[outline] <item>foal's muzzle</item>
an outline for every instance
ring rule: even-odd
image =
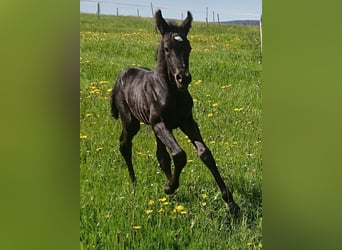
[[[175,77],[176,84],[178,89],[187,89],[187,88],[190,83],[192,79],[191,74],[187,71],[183,71],[185,72],[180,72],[176,73],[174,77]]]

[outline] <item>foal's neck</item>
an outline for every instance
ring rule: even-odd
[[[169,82],[173,79],[169,76],[169,72],[167,64],[165,60],[163,48],[163,46],[162,42],[161,42],[158,49],[157,56],[157,65],[155,69],[167,82]]]

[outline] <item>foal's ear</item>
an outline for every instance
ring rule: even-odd
[[[180,26],[184,31],[187,35],[189,31],[190,30],[192,21],[193,19],[192,15],[190,11],[187,11],[187,16],[186,18]]]
[[[169,26],[165,20],[162,16],[161,10],[158,10],[155,14],[156,24],[158,28],[159,32],[160,30],[161,35],[164,35],[168,30],[169,32]]]

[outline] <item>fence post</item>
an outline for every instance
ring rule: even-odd
[[[99,19],[100,17],[100,4],[98,1],[97,6],[97,15]]]
[[[151,1],[151,7],[152,17],[154,17],[153,5]]]
[[[262,56],[262,15],[261,15],[259,23],[259,27],[260,31],[259,30],[260,34],[260,51]]]

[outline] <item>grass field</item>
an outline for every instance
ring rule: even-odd
[[[258,27],[205,25],[200,23],[194,23],[188,37],[193,48],[190,58],[190,69],[193,79],[189,89],[194,99],[194,116],[201,129],[202,136],[214,155],[220,172],[233,194],[243,213],[239,220],[233,220],[212,175],[197,156],[195,150],[184,134],[177,130],[173,132],[187,155],[188,162],[181,175],[180,187],[175,194],[168,196],[164,194],[165,176],[158,167],[155,151],[156,147],[154,136],[149,126],[142,125],[140,131],[133,141],[133,161],[138,182],[135,191],[131,185],[126,165],[118,150],[118,140],[121,130],[121,122],[110,117],[109,92],[120,70],[128,67],[140,65],[152,68],[155,66],[155,51],[161,36],[155,32],[153,20],[147,18],[103,16],[99,19],[94,15],[80,14],[80,63],[81,67],[80,124],[80,249],[262,249],[262,117],[261,74],[262,70]]]

